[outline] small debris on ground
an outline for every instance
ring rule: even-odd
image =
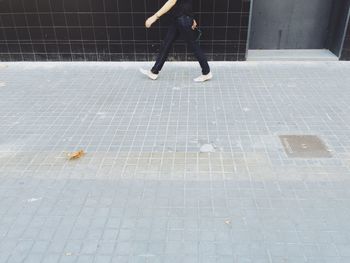
[[[6,83],[2,81],[0,81],[0,87],[2,87],[6,86]]]
[[[68,155],[70,161],[71,160],[78,159],[80,158],[85,154],[83,150],[79,150],[81,151],[74,152]]]
[[[231,225],[231,220],[228,219],[224,221],[226,225]]]
[[[70,252],[66,252],[65,255],[68,256],[72,256],[72,253]]]
[[[203,153],[215,152],[215,145],[211,144],[203,144],[200,148],[200,152]]]
[[[27,202],[34,202],[39,201],[43,198],[41,197],[39,198],[32,198],[27,200]]]

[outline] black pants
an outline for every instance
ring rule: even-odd
[[[207,59],[205,55],[199,45],[198,41],[195,40],[195,37],[192,29],[193,19],[186,15],[185,15],[175,18],[169,27],[166,37],[162,44],[160,51],[155,64],[151,71],[157,75],[162,68],[168,56],[170,50],[174,41],[181,35],[184,40],[185,40],[187,44],[189,49],[192,50],[198,61],[202,69],[202,74],[205,75],[210,72],[210,68],[208,64]]]

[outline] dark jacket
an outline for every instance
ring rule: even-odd
[[[179,17],[183,15],[187,15],[193,18],[194,16],[192,12],[192,0],[177,0],[177,1],[174,7],[172,8],[170,13],[173,18],[175,18]]]

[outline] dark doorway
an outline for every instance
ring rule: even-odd
[[[249,49],[321,49],[326,48],[330,29],[332,12],[333,0],[290,0],[286,1],[278,0],[254,0],[253,4],[251,30]]]

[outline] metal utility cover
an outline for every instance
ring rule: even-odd
[[[285,151],[289,157],[296,158],[331,158],[332,156],[330,152],[325,145],[321,139],[316,136],[312,135],[282,135],[279,136]]]

